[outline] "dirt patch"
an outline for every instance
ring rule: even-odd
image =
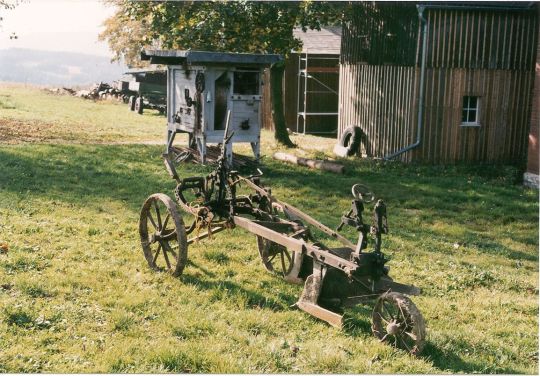
[[[10,119],[0,119],[0,144],[12,144],[30,142],[39,142],[57,140],[58,136],[54,134],[51,130],[55,125],[38,121],[25,120],[25,121]]]
[[[38,120],[21,120],[0,118],[0,145],[28,143],[51,143],[76,144],[122,145],[135,144],[148,145],[163,145],[165,140],[140,140],[126,141],[123,139],[119,141],[104,139],[100,139],[99,135],[94,138],[89,138],[88,135],[74,132],[66,132],[59,126],[52,123],[43,122]],[[84,126],[78,126],[84,129]]]

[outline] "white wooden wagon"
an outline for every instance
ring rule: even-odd
[[[164,50],[144,50],[141,56],[142,60],[148,60],[153,64],[163,64],[167,66],[167,154],[170,150],[176,133],[188,133],[190,147],[196,146],[200,154],[201,162],[205,162],[207,144],[217,144],[223,141],[227,112],[231,112],[231,129],[234,133],[231,144],[226,147],[227,162],[232,163],[232,142],[250,143],[256,159],[260,157],[260,145],[262,78],[263,69],[283,58],[279,55],[224,53],[200,51]]]

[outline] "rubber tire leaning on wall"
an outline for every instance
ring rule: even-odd
[[[350,126],[345,129],[339,141],[339,145],[343,147],[347,148],[347,156],[351,156],[358,151],[361,143],[362,131],[360,127],[356,126]]]

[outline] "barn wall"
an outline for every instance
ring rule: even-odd
[[[535,11],[453,10],[427,10],[428,36],[427,65],[434,68],[496,69],[501,70],[534,70],[537,27],[537,16]]]
[[[539,164],[539,149],[538,136],[540,124],[540,29],[538,33],[536,57],[535,78],[534,85],[532,106],[530,130],[528,144],[528,159],[525,177],[525,182],[532,186],[538,187],[538,177],[540,173]],[[540,19],[540,7],[538,7],[538,14]]]
[[[425,84],[424,123],[421,146],[403,155],[402,159],[435,163],[476,162],[512,163],[523,167],[525,161],[530,114],[531,96],[538,29],[536,11],[515,11],[426,10],[428,28]],[[381,7],[379,22],[365,21],[361,13],[346,25],[343,33],[341,73],[339,135],[350,125],[359,125],[366,134],[367,155],[382,157],[416,141],[418,91],[420,70],[420,25],[412,21],[413,14],[410,5],[392,5]],[[464,95],[476,95],[481,97],[481,127],[460,127],[462,99]],[[409,47],[393,51],[388,50],[393,43],[392,36],[399,27],[406,31],[401,45]],[[396,11],[405,15],[402,19],[395,20]],[[382,41],[378,50],[375,41]],[[414,38],[411,33],[416,26]]]
[[[340,98],[347,98],[340,109],[339,128],[343,130],[349,126],[355,125],[361,128],[365,136],[362,142],[362,154],[371,157],[382,157],[387,154],[392,153],[412,143],[415,137],[417,107],[416,102],[418,85],[415,79],[418,69],[414,67],[365,65],[353,64],[342,64],[340,71],[341,82],[340,93]]]
[[[504,163],[523,166],[526,154],[532,82],[534,77],[532,72],[503,70],[437,69],[433,68],[426,71],[424,125],[422,135],[422,145],[412,152],[413,160],[429,161],[435,163],[476,162]],[[480,114],[480,126],[461,126],[462,99],[465,94],[479,96],[481,101]]]

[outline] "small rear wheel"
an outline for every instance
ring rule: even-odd
[[[257,235],[257,243],[260,256],[266,270],[271,272],[275,271],[280,273],[284,276],[288,275],[293,266],[293,255],[283,246]]]
[[[139,230],[144,256],[150,267],[155,270],[165,270],[176,276],[180,276],[187,262],[187,243],[186,230],[181,216],[174,201],[165,194],[158,193],[150,196],[145,201],[141,210],[139,226]]]
[[[260,236],[257,236],[257,242],[259,254],[264,267],[268,272],[276,272],[281,275],[290,282],[295,283],[299,283],[301,282],[298,277],[302,263],[303,257],[302,253],[292,252],[285,247]]]
[[[397,347],[407,351],[414,355],[418,355],[423,349],[425,341],[425,326],[423,317],[418,309],[412,301],[405,295],[395,292],[389,292],[380,296],[375,305],[372,316],[372,333],[383,342],[387,342]]]

